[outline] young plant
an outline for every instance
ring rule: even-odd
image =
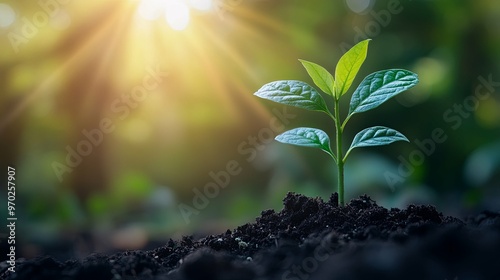
[[[300,146],[319,148],[331,156],[337,165],[338,175],[338,191],[340,204],[344,206],[344,166],[348,156],[354,148],[386,145],[398,141],[409,141],[404,135],[393,129],[381,126],[373,126],[360,131],[354,138],[347,152],[343,154],[343,132],[347,123],[354,114],[361,113],[375,108],[396,95],[418,84],[418,76],[414,73],[401,69],[393,69],[378,71],[367,76],[361,83],[352,95],[347,115],[342,121],[340,111],[339,100],[349,89],[367,54],[369,39],[360,42],[353,47],[340,58],[335,70],[335,79],[324,67],[308,61],[299,60],[303,65],[316,86],[333,99],[333,113],[328,108],[322,96],[310,85],[302,81],[290,80],[275,81],[262,86],[254,95],[264,99],[287,105],[326,113],[333,120],[336,130],[336,149],[335,154],[331,149],[329,136],[321,129],[302,127],[293,129],[278,135],[275,139],[280,142]]]

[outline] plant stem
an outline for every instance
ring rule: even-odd
[[[335,116],[334,120],[336,128],[336,148],[338,175],[338,186],[339,202],[341,206],[344,206],[344,159],[342,153],[342,140],[343,128],[342,124],[340,120],[339,104],[339,100],[335,99],[335,103],[334,110]]]

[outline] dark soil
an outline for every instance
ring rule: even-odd
[[[379,206],[366,195],[353,200],[344,207],[338,207],[336,193],[326,202],[296,194],[288,194],[284,200],[284,209],[278,213],[273,210],[263,211],[256,221],[218,235],[212,235],[196,240],[188,236],[179,241],[170,240],[165,246],[149,251],[130,251],[109,255],[91,255],[80,261],[72,260],[61,263],[48,256],[17,262],[15,274],[7,272],[5,263],[0,266],[0,276],[4,279],[56,280],[63,279],[126,279],[224,280],[253,279],[257,280],[354,279],[440,279],[456,280],[475,279],[500,279],[500,213],[486,212],[465,220],[444,216],[431,206],[410,206],[406,209],[387,209]]]

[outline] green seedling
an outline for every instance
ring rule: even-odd
[[[361,147],[378,146],[386,145],[398,141],[409,141],[404,135],[393,129],[382,126],[369,127],[356,134],[346,154],[343,153],[343,132],[347,123],[354,114],[361,113],[375,108],[396,95],[416,85],[419,81],[417,74],[401,69],[392,69],[379,71],[366,76],[352,95],[347,116],[341,121],[339,101],[348,91],[367,55],[369,39],[360,42],[353,47],[340,58],[335,70],[335,77],[320,65],[304,60],[299,60],[304,67],[316,86],[333,99],[333,113],[327,106],[325,101],[315,88],[302,81],[290,80],[275,81],[262,86],[254,95],[264,99],[287,105],[326,113],[333,120],[336,130],[336,153],[331,150],[329,136],[321,129],[302,127],[293,129],[278,135],[275,139],[280,142],[300,146],[319,148],[331,156],[336,164],[338,172],[338,191],[340,205],[344,206],[344,166],[347,158],[353,149]]]

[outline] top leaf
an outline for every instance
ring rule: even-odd
[[[266,84],[253,94],[264,99],[287,105],[315,111],[322,111],[328,114],[330,114],[322,97],[313,87],[302,81],[286,80],[282,81],[277,81]]]
[[[299,59],[299,60],[305,68],[309,75],[317,86],[324,92],[328,94],[333,96],[334,80],[333,76],[329,73],[326,69],[319,65],[308,61]]]
[[[407,70],[397,69],[391,69],[376,72],[369,75],[363,80],[353,94],[350,103],[348,118],[353,114],[370,110],[377,107],[392,97],[414,86],[418,83],[418,75]]]
[[[367,55],[368,44],[371,39],[367,39],[358,43],[348,51],[342,56],[337,64],[335,71],[335,97],[338,99],[348,91]]]

